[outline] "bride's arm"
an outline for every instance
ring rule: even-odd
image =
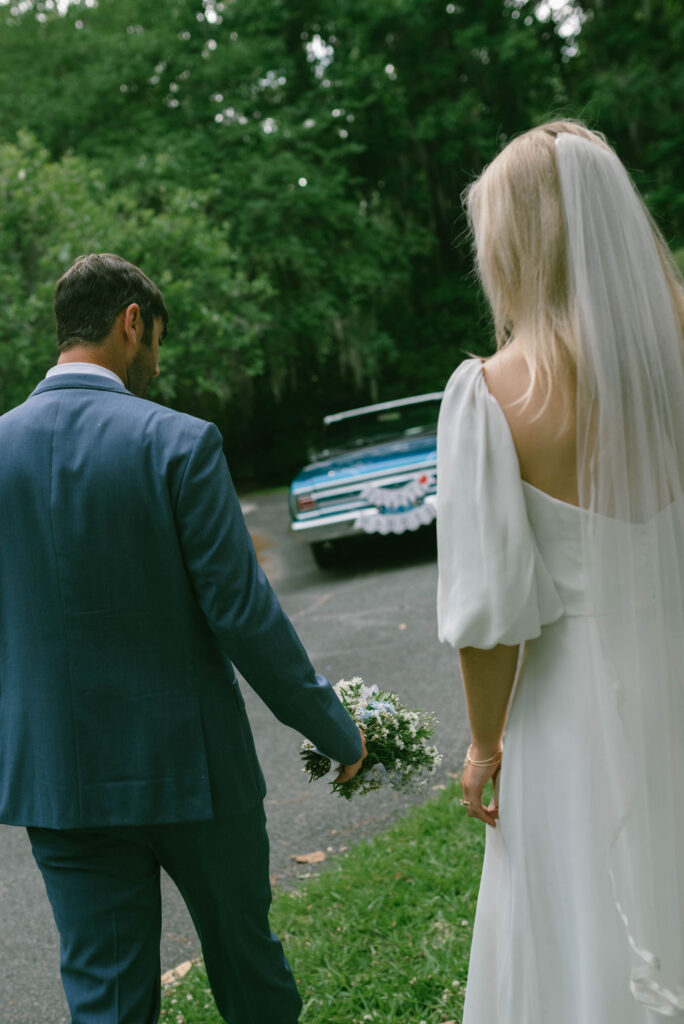
[[[466,697],[468,716],[472,733],[473,759],[484,760],[500,750],[508,706],[517,666],[519,647],[500,644],[489,650],[482,650],[472,647],[462,648],[459,652],[459,660]]]
[[[496,759],[502,749],[502,740],[506,717],[518,661],[519,647],[500,644],[488,651],[470,647],[459,649],[459,658],[472,737],[470,756],[471,761],[494,761],[491,765],[477,766],[467,762],[462,777],[463,798],[470,816],[477,817],[494,827],[498,816],[498,791],[488,809],[482,806],[482,792],[489,779],[497,780],[499,769]]]

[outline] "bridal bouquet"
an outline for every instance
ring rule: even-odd
[[[398,790],[414,788],[425,783],[423,776],[433,773],[442,756],[428,742],[434,731],[437,719],[428,712],[411,710],[401,703],[396,694],[379,690],[377,686],[367,687],[360,677],[341,681],[335,686],[336,693],[355,722],[364,732],[368,754],[356,776],[344,784],[331,783],[333,790],[348,799],[388,785]],[[300,752],[304,762],[303,772],[308,773],[310,781],[323,777],[332,768],[330,759],[316,749],[310,741],[304,741]]]

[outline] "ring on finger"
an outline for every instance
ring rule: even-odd
[[[465,800],[461,799],[460,802],[461,806],[465,807],[469,807],[470,805],[470,801]]]

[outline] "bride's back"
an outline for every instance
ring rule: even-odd
[[[522,480],[564,502],[578,505],[576,421],[574,401],[563,401],[563,387],[553,390],[548,396],[539,380],[528,401],[524,401],[530,382],[530,372],[518,343],[513,341],[484,363],[484,373],[489,391],[501,407],[509,426],[518,457]]]

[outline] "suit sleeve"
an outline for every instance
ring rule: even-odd
[[[357,761],[362,753],[359,732],[326,678],[317,674],[258,563],[224,456],[220,432],[211,424],[204,426],[187,461],[176,502],[176,521],[185,563],[203,613],[224,652],[280,721],[300,732],[333,759],[349,765]]]

